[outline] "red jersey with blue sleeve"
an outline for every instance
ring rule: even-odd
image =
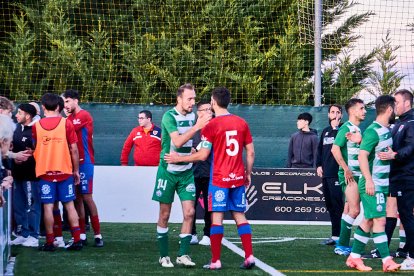
[[[212,145],[213,163],[211,167],[211,181],[212,185],[224,188],[232,188],[244,185],[246,180],[244,163],[243,160],[243,148],[247,145],[253,142],[249,127],[246,121],[235,115],[229,114],[225,115],[219,116],[211,120],[202,130],[202,145],[204,148],[203,144],[208,147],[210,143]]]
[[[68,116],[68,119],[72,122],[75,129],[78,140],[77,144],[79,153],[79,164],[94,164],[94,159],[93,136],[93,119],[90,113],[85,110],[81,110],[77,113],[73,113]]]

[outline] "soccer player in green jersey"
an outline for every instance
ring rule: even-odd
[[[361,256],[370,237],[372,230],[372,236],[375,244],[382,258],[383,268],[383,272],[390,272],[397,271],[401,266],[395,263],[390,255],[385,231],[386,215],[386,201],[389,191],[389,184],[390,160],[381,160],[378,154],[389,149],[393,143],[389,125],[390,119],[395,117],[394,109],[395,105],[395,99],[389,95],[382,95],[375,100],[376,115],[376,120],[365,130],[360,147],[358,158],[362,175],[359,180],[358,185],[359,190],[364,213],[364,217],[354,234],[354,241],[351,253],[346,262],[346,266],[362,271],[371,271],[372,268],[364,265]]]
[[[162,134],[160,161],[158,168],[153,196],[152,199],[159,202],[160,208],[159,216],[157,224],[157,237],[159,246],[160,254],[159,262],[162,267],[175,267],[170,260],[168,246],[168,222],[175,193],[176,191],[181,201],[183,216],[183,221],[180,236],[180,246],[178,256],[176,260],[177,264],[190,267],[196,265],[188,255],[191,238],[192,224],[194,217],[195,188],[192,167],[192,163],[167,164],[164,160],[164,155],[167,153],[176,152],[180,155],[190,155],[192,147],[192,138],[195,133],[206,125],[211,118],[211,114],[206,113],[199,116],[196,123],[195,115],[192,111],[195,103],[196,94],[194,88],[191,84],[184,84],[177,90],[177,103],[175,107],[167,111],[163,116],[161,124]]]
[[[366,111],[364,103],[361,99],[351,98],[345,105],[345,109],[350,119],[341,126],[336,137],[331,151],[339,166],[338,176],[339,182],[344,192],[346,201],[345,200],[344,209],[341,220],[340,236],[334,251],[337,255],[349,255],[351,250],[349,246],[350,239],[353,222],[360,212],[360,199],[357,184],[359,177],[361,173],[359,169],[358,159],[359,147],[359,141],[354,141],[354,138],[360,136],[360,130],[359,125],[365,118]]]

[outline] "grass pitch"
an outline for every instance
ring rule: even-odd
[[[207,271],[201,268],[210,260],[209,247],[198,245],[192,245],[190,255],[197,265],[195,268],[176,267],[169,269],[160,267],[158,263],[158,249],[156,241],[155,224],[146,224],[102,223],[101,228],[104,237],[105,245],[102,249],[93,247],[93,233],[87,233],[89,245],[79,252],[67,251],[60,249],[54,252],[41,252],[36,249],[17,246],[12,246],[12,255],[16,257],[15,275],[151,275],[211,275],[215,273],[226,275],[269,275],[257,267],[252,270],[247,271],[239,269],[242,258],[227,248],[223,247],[221,260],[224,267],[219,271]],[[318,245],[322,240],[330,236],[330,226],[267,225],[252,225],[255,257],[286,275],[312,274],[317,275],[362,274],[346,267],[345,263],[346,257],[334,255],[332,246]],[[177,257],[180,225],[176,224],[170,224],[170,256],[174,264]],[[235,225],[225,225],[225,238],[241,247]],[[373,271],[368,275],[383,275],[381,260],[365,260],[366,264],[373,267]],[[391,248],[396,249],[398,240],[393,240]],[[66,239],[70,238],[69,232],[64,232]],[[373,244],[369,243],[367,251],[373,248]],[[402,262],[401,258],[396,262]],[[198,229],[202,228],[201,224]]]

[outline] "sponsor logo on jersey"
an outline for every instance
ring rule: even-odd
[[[229,174],[229,177],[223,177],[222,180],[223,182],[227,182],[231,181],[240,180],[244,179],[244,176],[238,176],[234,173],[233,172]]]
[[[187,185],[186,190],[187,192],[194,193],[196,189],[194,183],[191,183]]]
[[[81,120],[79,119],[74,119],[73,121],[73,125],[76,125],[81,124]]]
[[[217,191],[216,191],[214,195],[215,201],[220,202],[224,201],[225,197],[225,193],[223,191],[219,190]]]
[[[49,185],[45,184],[43,184],[41,190],[42,188],[42,193],[45,194],[49,194],[51,190]]]
[[[334,139],[336,138],[332,137],[325,137],[323,140],[323,145],[329,145],[334,143]]]

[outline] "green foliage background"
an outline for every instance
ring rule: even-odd
[[[313,104],[312,78],[313,74],[313,42],[301,43],[299,39],[300,26],[298,20],[299,7],[307,7],[311,12],[313,0],[160,0],[99,1],[93,0],[27,0],[23,1],[3,1],[0,36],[0,93],[18,101],[37,100],[46,91],[60,93],[69,87],[80,90],[83,102],[112,103],[170,104],[175,102],[175,91],[182,83],[191,82],[196,86],[198,96],[207,96],[214,87],[221,85],[227,86],[232,91],[233,103],[305,105]],[[324,103],[342,103],[360,90],[374,57],[373,53],[353,61],[345,58],[338,65],[325,71],[323,78]],[[351,15],[323,38],[323,61],[335,60],[342,51],[353,44],[359,38],[352,31],[368,20],[372,13]],[[327,3],[324,12],[324,27],[328,26],[338,20],[354,4],[345,0],[334,0]],[[307,15],[311,27],[314,20],[312,12]]]

